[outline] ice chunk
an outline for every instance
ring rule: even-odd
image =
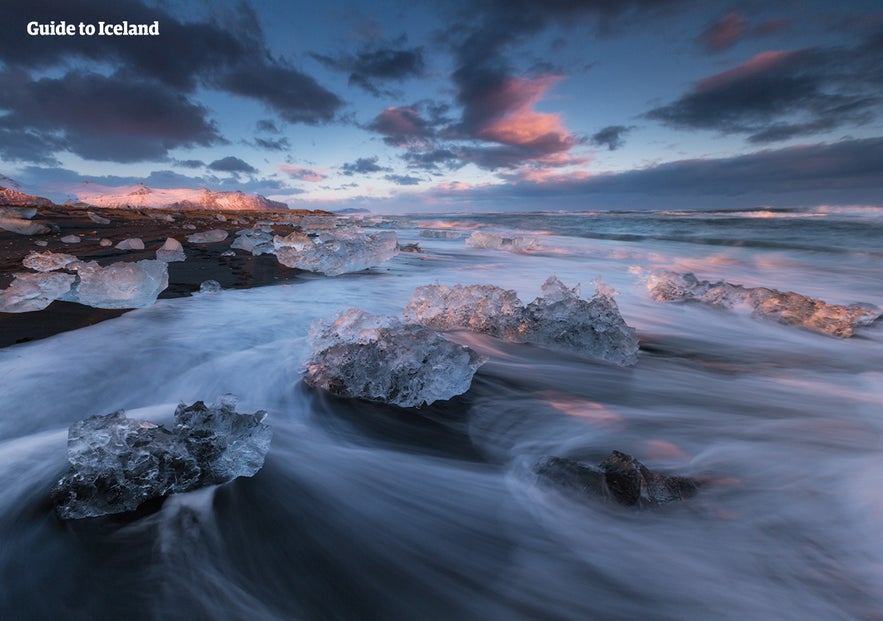
[[[551,276],[542,287],[543,296],[537,298],[526,307],[524,315],[526,320],[525,339],[530,342],[568,351],[578,354],[596,357],[624,366],[636,364],[639,345],[636,331],[625,322],[612,295],[611,290],[598,280],[595,295],[589,300],[580,299],[578,289],[568,289],[556,276]]]
[[[68,268],[76,271],[78,278],[72,290],[62,299],[99,308],[136,308],[149,306],[155,302],[158,296],[168,285],[168,271],[166,263],[158,260],[144,260],[136,262],[118,262],[106,267],[100,267],[95,261],[69,263]]]
[[[102,247],[109,247],[113,245],[113,241],[111,239],[107,238],[104,238],[100,239],[99,244]]]
[[[36,245],[42,247],[46,247],[48,246],[48,242],[45,240],[37,240],[33,243]]]
[[[0,217],[0,229],[6,230],[15,233],[25,235],[36,235],[48,233],[50,228],[42,224],[31,222],[30,220],[16,217]]]
[[[143,250],[145,247],[143,240],[139,238],[128,238],[116,244],[116,249],[127,250]]]
[[[500,249],[518,253],[523,252],[529,252],[537,249],[539,244],[537,238],[519,236],[511,237],[506,237],[499,234],[480,231],[474,231],[466,241],[466,246],[473,248]]]
[[[109,224],[111,221],[108,219],[98,215],[92,212],[87,212],[87,215],[91,221],[97,224]]]
[[[237,237],[230,246],[234,249],[240,249],[250,253],[255,256],[265,254],[273,254],[275,250],[272,233],[268,231],[258,228],[241,230],[236,233]]]
[[[784,292],[764,287],[750,288],[721,281],[715,282],[701,281],[692,273],[679,273],[668,271],[657,271],[648,276],[647,285],[651,297],[656,301],[667,302],[697,301],[714,306],[747,312],[756,317],[768,318],[787,325],[794,325],[827,335],[843,338],[853,336],[856,328],[872,323],[883,314],[883,309],[874,305],[858,303],[845,306],[831,304],[793,292]]]
[[[68,293],[75,280],[75,276],[64,273],[17,273],[10,286],[0,292],[0,312],[15,313],[37,311],[44,309],[52,302]]]
[[[65,268],[69,264],[78,260],[75,256],[63,253],[54,253],[50,251],[42,252],[31,251],[23,260],[23,265],[28,268],[40,272],[49,272]]]
[[[167,238],[164,243],[163,246],[156,251],[156,255],[157,259],[166,263],[171,262],[186,261],[186,255],[180,242],[173,238]]]
[[[408,304],[403,313],[403,317],[406,322],[418,323],[437,330],[464,329],[510,340],[523,340],[524,318],[524,306],[514,290],[507,290],[491,285],[477,285],[448,287],[443,285],[429,285],[415,289]]]
[[[222,286],[218,281],[214,280],[205,280],[200,285],[199,293],[216,293],[222,290]]]
[[[619,365],[634,365],[637,361],[638,341],[636,331],[625,323],[613,298],[613,290],[598,280],[595,295],[588,301],[580,298],[578,288],[570,290],[553,275],[542,287],[542,295],[525,307],[514,292],[488,285],[457,286],[431,285],[417,288],[404,312],[404,318],[437,329],[465,329],[519,342],[529,342],[558,349],[566,350],[579,355],[601,358]]]
[[[451,398],[468,391],[475,371],[484,361],[471,349],[449,342],[438,333],[426,327],[412,324],[403,324],[394,318],[379,317],[351,308],[329,323],[319,322],[311,328],[311,340],[314,351],[308,363],[304,381],[309,385],[319,387],[339,396],[372,400],[407,407],[416,407]]]
[[[297,232],[285,237],[275,236],[274,241],[278,261],[285,266],[332,276],[358,271],[377,265],[393,257],[398,253],[396,235],[391,231],[371,233],[348,229],[322,231],[316,238]]]
[[[6,206],[4,207],[0,207],[0,218],[10,218],[31,220],[37,213],[37,208],[33,207],[16,207]]]
[[[652,471],[633,457],[618,451],[612,451],[611,455],[598,466],[588,465],[572,459],[556,457],[548,457],[540,461],[533,469],[542,479],[558,487],[576,492],[581,495],[607,497],[627,506],[655,506],[692,497],[697,493],[698,483],[689,477],[666,475]]]
[[[210,407],[199,401],[190,406],[179,405],[175,413],[175,426],[171,429],[146,421],[127,419],[123,411],[89,417],[70,426],[68,440],[69,470],[50,491],[58,516],[67,519],[93,517],[134,510],[147,501],[178,492],[184,492],[228,481],[241,476],[254,476],[262,466],[272,438],[272,429],[263,422],[267,412],[240,415],[231,401],[224,400]]]
[[[192,234],[187,236],[187,240],[192,243],[215,243],[223,241],[227,238],[228,234],[225,230],[219,229],[215,229],[207,231]]]
[[[78,235],[69,234],[60,238],[60,241],[67,244],[73,244],[80,243],[81,239]]]
[[[456,240],[464,238],[464,233],[459,231],[444,229],[439,230],[437,229],[423,229],[419,232],[421,237],[431,239],[439,239]]]

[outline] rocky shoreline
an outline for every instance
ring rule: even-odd
[[[32,251],[73,254],[82,261],[94,261],[103,266],[118,262],[132,262],[156,258],[156,252],[169,237],[182,243],[187,261],[168,263],[169,287],[159,295],[160,299],[186,296],[198,291],[202,282],[215,279],[224,288],[248,288],[295,280],[302,271],[282,265],[273,255],[254,255],[240,251],[229,251],[236,232],[262,222],[272,227],[273,234],[282,236],[292,234],[306,218],[313,226],[335,221],[336,217],[330,212],[299,210],[224,211],[193,209],[132,209],[79,206],[31,205],[37,212],[29,221],[49,229],[47,233],[30,235],[17,233],[0,228],[0,290],[9,287],[15,273],[24,271],[22,260]],[[127,310],[97,308],[56,300],[42,311],[19,313],[0,313],[0,347],[43,338],[119,316]],[[221,230],[229,234],[222,242],[192,243],[187,240],[188,235],[209,230]],[[134,237],[143,241],[144,249],[122,249],[115,246],[120,242]],[[69,236],[80,238],[78,243],[65,243]],[[102,246],[102,240],[110,240],[112,244]]]

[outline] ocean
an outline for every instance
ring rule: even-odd
[[[883,620],[883,320],[844,340],[702,304],[660,304],[649,297],[645,280],[656,269],[695,273],[701,279],[793,291],[835,304],[862,302],[883,306],[883,209],[822,207],[799,210],[456,214],[352,218],[369,227],[396,230],[400,244],[417,243],[423,252],[406,252],[369,271],[330,278],[306,274],[287,284],[166,300],[90,327],[0,350],[0,618],[12,620],[308,619],[813,620]],[[488,357],[466,394],[416,410],[335,398],[302,383],[310,325],[351,307],[399,317],[415,287],[428,284],[491,284],[514,290],[528,303],[552,274],[590,298],[597,276],[617,291],[616,304],[641,341],[637,364],[631,368],[461,331],[447,335]],[[169,420],[178,402],[213,401],[228,392],[239,397],[239,411],[266,410],[275,434],[264,467],[256,476],[178,496],[137,516],[61,522],[52,513],[47,491],[66,469],[67,427],[84,417],[125,409],[129,417]],[[696,497],[655,509],[635,510],[608,501],[574,496],[539,483],[532,466],[550,454],[597,464],[614,449],[629,453],[656,471],[693,477],[703,482]],[[498,249],[470,247],[465,240],[476,231],[511,240]]]

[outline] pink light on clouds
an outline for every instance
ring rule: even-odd
[[[569,150],[576,142],[574,137],[564,126],[559,114],[538,112],[533,108],[561,78],[560,76],[545,76],[537,79],[515,78],[508,79],[495,98],[502,114],[476,133],[479,138],[508,145],[522,145],[540,144],[551,152]]]
[[[797,56],[798,52],[794,51],[766,51],[756,55],[744,63],[732,69],[714,75],[697,82],[697,90],[704,91],[713,90],[732,83],[747,79],[785,67],[791,59]]]
[[[318,182],[323,181],[326,177],[325,175],[313,169],[305,167],[301,167],[288,164],[281,164],[279,167],[279,171],[295,179],[308,182]]]

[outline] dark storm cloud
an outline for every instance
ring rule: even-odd
[[[378,172],[391,172],[391,168],[379,166],[378,162],[379,158],[376,156],[368,158],[359,158],[354,162],[342,164],[341,169],[344,175],[351,176],[355,174],[364,174]]]
[[[256,131],[271,134],[277,134],[281,133],[281,131],[273,119],[262,119],[257,121],[256,126]]]
[[[375,43],[361,49],[354,54],[340,54],[336,56],[313,54],[311,56],[329,68],[349,73],[349,83],[359,87],[376,96],[387,94],[380,85],[393,81],[399,82],[422,74],[424,67],[423,47],[403,48],[406,41],[404,36],[392,42],[384,43]]]
[[[626,172],[553,183],[522,183],[501,191],[524,197],[632,194],[644,194],[652,196],[713,196],[775,195],[799,192],[837,190],[847,200],[851,190],[878,192],[883,189],[883,137],[764,151],[727,158],[684,160]]]
[[[388,107],[380,113],[364,129],[381,134],[385,143],[391,146],[404,147],[426,147],[438,138],[438,134],[441,128],[451,122],[446,116],[449,106],[428,101],[420,101],[408,106]]]
[[[439,148],[426,151],[415,149],[409,150],[400,157],[407,163],[408,168],[425,170],[431,172],[435,172],[440,170],[440,165],[448,169],[455,169],[461,167],[466,164],[461,159],[459,155],[450,149],[444,148]]]
[[[619,125],[605,127],[591,136],[589,141],[596,146],[606,146],[611,151],[618,149],[624,145],[624,135],[633,128]]]
[[[848,125],[860,125],[874,119],[881,105],[880,90],[883,85],[883,31],[879,31],[855,47],[825,48],[818,47],[792,51],[765,52],[732,69],[699,81],[689,92],[670,104],[651,110],[645,116],[676,128],[716,130],[725,133],[746,133],[752,142],[767,142],[814,133]]]
[[[54,79],[56,91],[89,80],[100,86],[103,97],[119,104],[134,103],[132,93],[141,87],[147,104],[155,102],[166,117],[164,123],[148,115],[149,123],[132,124],[133,115],[125,105],[102,105],[86,93],[68,92],[85,98],[67,101],[72,117],[68,119],[64,110],[49,110],[48,103],[29,111],[24,97],[14,107],[8,94],[2,94],[5,110],[20,121],[14,143],[20,143],[29,136],[39,141],[30,161],[50,159],[56,142],[86,158],[127,162],[166,157],[168,149],[195,144],[208,144],[220,139],[208,118],[208,111],[189,100],[200,86],[215,88],[259,101],[288,121],[314,124],[331,120],[342,104],[339,98],[284,60],[270,55],[254,12],[243,2],[225,20],[182,21],[163,9],[149,6],[139,0],[46,0],[36,3],[30,0],[7,0],[3,7],[4,35],[0,40],[0,63],[17,76],[14,90],[49,89],[45,81],[32,79],[33,73],[48,69],[65,69],[80,61],[94,61],[114,72],[112,82],[102,75],[75,70]],[[81,22],[160,22],[160,37],[32,37],[26,33],[26,23],[49,16],[56,21]],[[90,136],[77,133],[89,106],[97,103],[104,113],[103,133]],[[38,111],[51,112],[48,118],[40,118]],[[162,130],[159,134],[150,133],[153,126]],[[97,120],[85,124],[90,130]],[[3,153],[15,152],[10,146]]]
[[[227,156],[227,157],[214,161],[208,165],[209,169],[221,172],[242,173],[254,174],[258,171],[246,162],[241,159],[234,156]]]
[[[172,160],[172,164],[179,167],[194,169],[199,168],[205,167],[207,165],[201,160],[197,160],[193,159],[189,160],[179,160],[175,159],[177,160]]]
[[[22,71],[0,71],[0,108],[8,111],[0,120],[0,127],[20,136],[31,136],[34,141],[32,157],[28,161],[45,161],[54,151],[64,149],[89,159],[132,162],[150,159],[162,159],[170,149],[223,142],[215,126],[206,119],[206,110],[171,91],[144,80],[129,80],[123,76],[106,77],[97,74],[72,71],[59,78],[43,78],[33,81],[27,79]]]
[[[416,185],[422,182],[423,180],[417,177],[405,175],[400,175],[390,174],[384,176],[385,179],[394,183],[401,186],[409,186]]]

